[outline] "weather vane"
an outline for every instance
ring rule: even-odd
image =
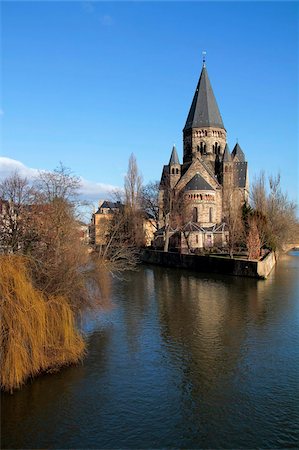
[[[206,51],[202,51],[203,63],[203,67],[205,67],[206,59]]]

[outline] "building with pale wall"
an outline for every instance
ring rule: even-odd
[[[115,211],[119,210],[121,206],[121,202],[112,202],[104,200],[100,200],[98,209],[92,216],[89,233],[90,235],[90,243],[94,245],[105,245],[107,240],[107,235],[109,231],[109,225]]]
[[[91,223],[89,231],[90,239],[90,243],[97,246],[106,245],[107,241],[107,237],[109,233],[110,222],[115,212],[120,210],[124,206],[119,202],[112,202],[105,200],[100,200],[98,209],[92,216]],[[155,222],[152,218],[148,217],[144,217],[142,223],[144,238],[144,246],[150,246],[153,240],[154,236],[154,232],[156,231]]]

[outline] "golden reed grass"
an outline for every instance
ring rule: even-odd
[[[26,258],[14,255],[8,256],[0,256],[0,312],[1,316],[0,343],[2,353],[0,375],[1,389],[13,392],[14,388],[19,388],[28,378],[34,376],[43,371],[54,370],[60,366],[78,362],[83,357],[85,349],[84,340],[76,328],[74,314],[66,298],[62,296],[47,296],[33,286],[30,277]]]

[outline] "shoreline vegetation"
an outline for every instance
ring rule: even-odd
[[[9,256],[0,256],[0,288],[3,298],[1,309],[1,339],[0,343],[2,351],[1,380],[1,385],[4,390],[11,392],[25,383],[28,378],[47,371],[56,371],[59,367],[79,362],[85,354],[85,343],[83,337],[75,327],[75,317],[67,298],[63,296],[46,295],[40,290],[34,287],[29,274],[29,261],[23,256],[11,255]]]
[[[0,309],[1,319],[0,340],[2,352],[2,363],[0,371],[1,389],[10,392],[21,387],[28,379],[44,372],[57,371],[60,367],[81,361],[86,351],[85,340],[77,321],[83,311],[108,306],[110,295],[111,275],[121,277],[124,271],[136,269],[139,253],[145,244],[142,218],[147,214],[157,219],[159,208],[158,198],[159,184],[153,183],[143,187],[134,155],[131,155],[123,193],[117,194],[122,206],[110,219],[108,228],[103,236],[104,242],[95,250],[80,238],[80,203],[78,199],[79,179],[62,165],[52,172],[41,172],[31,184],[16,172],[0,183]],[[258,258],[265,249],[275,251],[292,236],[298,235],[298,223],[295,217],[295,207],[280,190],[279,179],[272,181],[269,195],[265,194],[265,178],[260,178],[253,191],[253,207],[241,210],[237,223],[244,224],[236,230],[228,250],[233,255],[235,247],[241,243],[253,260]]]
[[[126,192],[127,198],[126,207],[110,222],[113,229],[109,230],[109,245],[95,252],[80,237],[80,203],[77,196],[81,181],[62,165],[52,172],[41,172],[32,184],[15,172],[0,184],[0,254],[0,308],[1,320],[0,341],[2,353],[2,364],[0,370],[1,390],[12,392],[20,387],[30,378],[44,372],[56,371],[62,366],[77,363],[82,360],[86,351],[86,343],[80,328],[80,316],[84,311],[107,307],[110,297],[111,274],[120,277],[125,270],[134,270],[138,259],[137,241],[140,237],[140,229],[138,225],[139,214],[134,200],[136,196],[136,186],[141,186],[141,181],[138,177],[136,162],[132,159],[131,177],[127,177]]]

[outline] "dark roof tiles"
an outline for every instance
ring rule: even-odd
[[[235,169],[237,186],[241,188],[245,188],[246,187],[247,171],[247,162],[243,161],[244,162],[235,162]]]
[[[176,148],[174,145],[173,147],[169,163],[169,165],[176,164],[180,164],[178,156],[176,149]]]
[[[185,130],[192,128],[208,127],[211,126],[224,129],[224,127],[220,112],[211,86],[207,71],[205,67],[203,67],[201,73],[193,99],[187,119],[184,129]]]
[[[212,186],[198,173],[186,184],[185,189],[186,190],[195,190],[193,191],[202,190],[214,190]]]
[[[225,162],[231,162],[232,160],[228,145],[226,144],[223,155],[223,157],[222,161]]]
[[[232,154],[233,160],[236,156],[240,162],[245,162],[245,155],[238,143],[237,143],[234,148],[232,152]]]

